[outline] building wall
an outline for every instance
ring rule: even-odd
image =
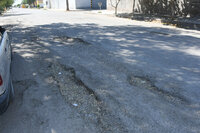
[[[40,5],[38,6],[43,7],[44,6],[43,1],[44,0],[36,0],[35,3],[36,6]]]
[[[91,9],[91,0],[75,0],[76,2],[76,9]],[[106,0],[92,0],[92,9],[99,9],[98,2],[102,2],[102,9],[106,9]]]
[[[66,0],[50,0],[50,5],[52,9],[66,9]]]
[[[45,8],[58,9],[64,9],[65,11],[66,7],[66,0],[45,0],[43,1],[44,5]]]
[[[118,6],[118,12],[121,13],[128,13],[132,12],[133,8],[133,0],[121,0]],[[134,10],[138,12],[142,12],[141,9],[141,3],[140,5],[139,0],[135,0],[135,6]],[[114,3],[115,1],[116,0],[107,0],[107,9],[110,10],[114,10],[114,9],[111,5],[111,1]],[[181,11],[183,9],[181,5],[182,5],[183,0],[178,0],[179,2],[179,7]]]
[[[69,8],[70,10],[81,9],[91,9],[91,4],[91,0],[72,0],[68,0],[69,4]],[[66,0],[45,0],[43,1],[44,5],[45,8],[58,9],[66,9]],[[92,0],[93,2],[92,3],[92,8],[93,6],[92,10],[93,9],[99,9],[98,4],[98,2],[102,2],[102,9],[106,9],[106,0]]]
[[[121,0],[118,6],[118,12],[124,12],[128,13],[132,12],[133,4],[133,0]],[[111,2],[112,2],[114,6],[115,4],[115,0],[107,0],[107,9],[109,10],[113,10],[115,9],[111,6]],[[136,5],[139,5],[138,4],[138,0],[136,0]],[[136,6],[134,6],[136,7],[138,6]]]
[[[102,9],[106,9],[107,2],[105,1],[107,0],[92,0],[92,9],[99,9],[98,3],[101,2],[102,4]]]
[[[69,4],[69,9],[71,10],[75,10],[76,8],[76,1],[74,0],[68,0]]]
[[[91,9],[91,0],[75,0],[76,2],[76,9]]]

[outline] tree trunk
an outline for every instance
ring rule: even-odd
[[[69,4],[68,0],[66,0],[66,11],[69,11]]]
[[[133,5],[132,14],[134,17],[134,12],[135,4],[135,0],[133,0]]]
[[[115,16],[117,16],[117,7],[115,7]]]
[[[171,14],[172,20],[174,18],[175,14],[175,4],[174,0],[171,0]]]

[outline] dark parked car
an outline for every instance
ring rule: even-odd
[[[12,85],[11,70],[11,57],[12,53],[11,50],[11,46],[8,34],[4,28],[0,27],[0,114],[1,114],[5,112],[11,100],[13,99],[14,95],[14,90]]]

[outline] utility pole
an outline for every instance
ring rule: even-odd
[[[66,0],[66,11],[69,11],[69,4],[68,0]]]

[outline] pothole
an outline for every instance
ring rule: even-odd
[[[68,43],[80,43],[86,45],[90,45],[90,43],[80,38],[75,38],[66,36],[63,36],[59,37],[54,37],[53,40],[56,41],[63,43],[65,42]]]
[[[90,88],[86,85],[78,78],[76,76],[75,70],[72,68],[68,68],[64,65],[54,62],[55,63],[51,63],[48,67],[48,71],[50,72],[50,76],[47,78],[49,82],[55,84],[59,87],[61,94],[65,99],[65,101],[75,108],[79,111],[81,115],[83,115],[84,119],[91,121],[96,124],[97,127],[100,128],[100,132],[126,132],[126,131],[123,125],[118,117],[111,114],[108,110],[97,94]]]
[[[185,98],[182,96],[181,96],[178,94],[164,90],[156,86],[152,80],[148,77],[137,76],[131,75],[132,76],[128,76],[128,82],[132,85],[136,87],[144,89],[142,88],[144,88],[152,91],[157,93],[157,94],[161,95],[166,99],[170,101],[176,102],[180,103],[180,102],[184,103],[188,103],[189,101]]]

